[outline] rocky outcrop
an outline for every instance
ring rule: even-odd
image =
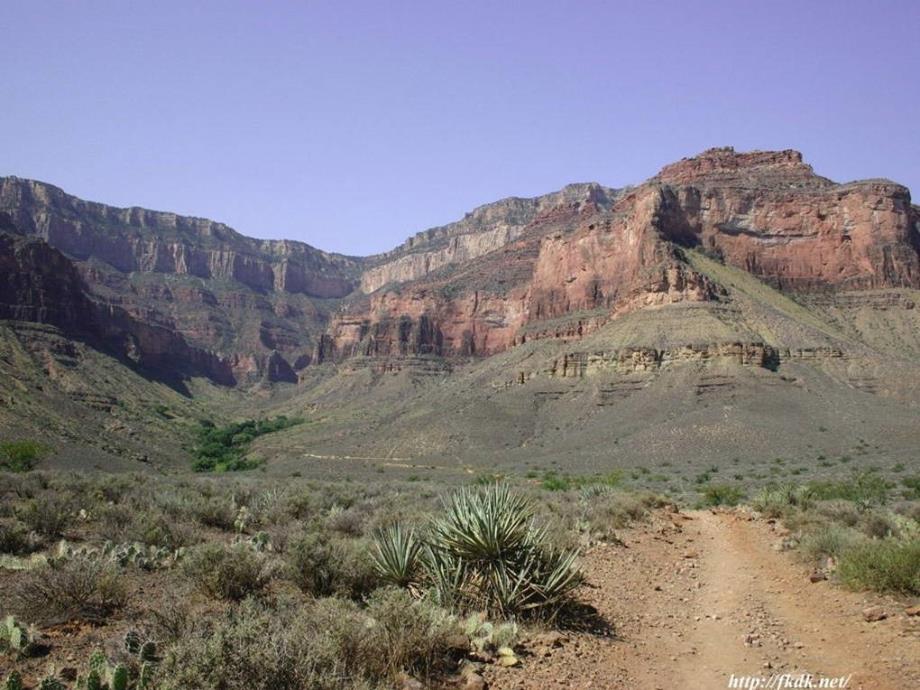
[[[109,351],[145,371],[165,380],[173,381],[184,376],[204,376],[224,385],[233,385],[236,381],[231,366],[213,353],[191,346],[175,331],[132,318],[125,310],[115,306],[98,302],[91,298],[79,272],[69,259],[43,241],[0,232],[0,318],[53,325],[72,338],[85,340],[101,349]]]
[[[445,266],[468,261],[496,250],[516,240],[528,225],[545,213],[564,208],[599,210],[609,208],[620,192],[594,183],[568,185],[562,191],[533,198],[510,198],[482,206],[467,214],[462,220],[419,233],[394,250],[368,259],[370,265],[361,276],[361,288],[366,294],[375,291],[386,285],[417,280]]]
[[[326,253],[299,242],[259,240],[245,237],[222,223],[135,208],[122,209],[80,200],[48,184],[14,178],[0,178],[0,210],[22,234],[41,239],[73,261],[95,301],[121,311],[134,321],[170,331],[196,348],[232,365],[238,381],[297,380],[289,363],[310,355],[315,337],[325,329],[327,316],[323,300],[349,295],[358,284],[361,260]]]
[[[319,298],[343,297],[353,290],[361,267],[360,260],[324,252],[299,242],[252,239],[241,235],[226,225],[205,219],[188,217],[138,208],[118,208],[81,200],[45,183],[11,177],[0,178],[0,211],[6,211],[23,233],[39,237],[69,256],[79,260],[97,259],[122,272],[169,273],[209,279],[233,280],[256,290],[300,293]]]
[[[814,175],[795,151],[739,154],[730,149],[716,149],[665,168],[654,181],[667,186],[676,223],[662,225],[665,236],[678,242],[698,245],[783,290],[800,291],[920,286],[920,258],[915,207],[911,207],[909,190],[888,180],[870,180],[839,185]]]
[[[49,185],[12,178],[0,179],[0,213],[21,232],[40,239],[63,253],[47,262],[72,260],[88,295],[122,331],[134,333],[125,351],[145,352],[148,360],[179,349],[166,333],[223,364],[237,381],[295,381],[303,367],[352,358],[371,358],[397,369],[396,360],[485,357],[539,338],[581,338],[630,312],[679,303],[706,303],[726,299],[726,288],[684,259],[689,246],[779,288],[815,299],[819,296],[920,288],[920,213],[904,187],[883,179],[840,184],[814,174],[797,151],[746,152],[720,147],[672,164],[640,186],[615,191],[596,184],[570,185],[559,192],[531,199],[512,198],[480,207],[457,222],[417,234],[391,252],[361,260],[327,253],[297,242],[253,240],[220,223],[137,209],[120,209],[78,200]],[[7,277],[7,313],[28,319],[54,319],[72,311],[60,284],[13,286]],[[341,300],[333,314],[326,298]]]
[[[745,270],[785,291],[827,291],[920,286],[920,218],[905,187],[880,179],[839,185],[816,175],[796,151],[738,153],[722,147],[665,167],[660,174],[636,188],[614,191],[591,185],[567,188],[563,193],[525,202],[517,199],[479,209],[461,222],[417,236],[364,273],[362,288],[373,293],[335,316],[316,356],[317,361],[360,355],[382,357],[417,355],[461,356],[490,355],[536,337],[582,337],[614,318],[636,310],[680,302],[704,302],[722,299],[725,289],[684,262],[680,247],[696,247],[726,263]]]

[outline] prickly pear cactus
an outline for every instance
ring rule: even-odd
[[[23,684],[21,676],[18,672],[14,671],[6,678],[3,686],[3,690],[23,690]]]
[[[155,642],[148,640],[139,648],[138,656],[141,661],[150,662],[155,661],[157,657],[157,647]]]
[[[154,671],[154,665],[148,661],[141,664],[139,674],[137,685],[137,690],[148,690],[152,687]]]
[[[128,668],[122,664],[118,664],[111,671],[110,690],[128,690]]]
[[[52,676],[50,676],[43,679],[39,685],[37,690],[67,690],[65,685],[59,680]]]
[[[21,655],[28,655],[35,647],[38,638],[38,634],[34,627],[25,625],[19,622],[12,616],[6,616],[0,625],[0,650],[7,650],[15,652]]]
[[[81,679],[81,682],[77,685],[83,690],[102,690],[103,686],[101,676],[95,669],[89,671],[85,679]]]

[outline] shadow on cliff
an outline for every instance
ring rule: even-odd
[[[229,363],[213,353],[191,345],[179,334],[161,325],[146,323],[118,306],[99,302],[92,297],[79,271],[67,257],[42,240],[23,236],[5,213],[0,218],[0,319],[47,324],[58,328],[68,337],[115,357],[145,379],[166,385],[188,398],[191,394],[184,379],[201,375],[220,385],[233,386],[236,381]]]

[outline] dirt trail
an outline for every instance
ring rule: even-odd
[[[604,545],[592,549],[583,560],[591,585],[585,598],[617,629],[612,637],[570,633],[560,637],[549,633],[527,642],[530,652],[519,669],[490,670],[487,675],[492,688],[603,688],[712,690],[729,687],[730,677],[762,677],[765,689],[772,675],[812,673],[815,688],[821,677],[849,677],[847,689],[898,690],[920,687],[920,621],[903,615],[904,603],[843,590],[828,582],[811,583],[803,566],[772,547],[779,539],[773,526],[742,514],[702,511],[681,515],[658,515],[651,525],[623,533],[624,547]],[[884,621],[867,623],[861,611],[871,604],[881,604],[890,616]]]

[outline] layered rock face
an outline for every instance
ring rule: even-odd
[[[630,312],[680,303],[711,303],[723,300],[726,288],[685,261],[685,249],[692,248],[788,292],[815,294],[920,287],[920,213],[904,187],[884,179],[838,184],[817,175],[796,151],[739,153],[724,147],[672,164],[641,185],[621,191],[583,183],[534,199],[508,199],[476,209],[460,221],[420,233],[389,253],[361,259],[329,254],[297,242],[253,240],[220,223],[137,209],[118,209],[77,199],[49,185],[12,178],[0,179],[0,209],[22,233],[45,241],[27,250],[40,254],[54,248],[62,254],[26,261],[31,264],[70,261],[100,317],[117,325],[111,336],[125,352],[159,353],[164,362],[187,345],[197,368],[214,369],[214,379],[296,381],[303,367],[357,357],[371,358],[385,367],[397,358],[489,356],[537,338],[579,338]],[[78,309],[67,302],[74,290],[57,283],[39,284],[40,270],[27,287],[8,276],[4,286],[7,318],[55,322]]]
[[[377,357],[426,354],[449,356],[490,355],[536,337],[580,337],[618,316],[634,310],[679,302],[717,301],[725,290],[682,260],[681,247],[696,247],[781,289],[793,292],[881,288],[920,287],[920,216],[905,187],[880,179],[839,185],[816,175],[796,151],[738,153],[723,147],[665,167],[657,176],[635,188],[618,191],[588,185],[568,187],[564,193],[535,199],[526,209],[516,204],[513,230],[508,229],[508,207],[484,207],[460,223],[416,238],[364,274],[361,287],[372,295],[354,302],[334,318],[316,354],[317,362],[359,355]]]
[[[231,366],[235,380],[297,380],[290,365],[309,356],[326,323],[324,300],[340,298],[352,292],[358,284],[361,260],[323,252],[299,242],[258,240],[244,237],[222,223],[135,208],[124,209],[83,201],[47,184],[14,178],[0,178],[0,208],[22,234],[41,239],[73,261],[96,301],[159,333],[170,333]]]
[[[698,244],[721,255],[727,263],[740,267],[782,289],[809,291],[822,288],[853,289],[920,286],[920,263],[916,207],[912,207],[908,189],[887,180],[870,180],[838,185],[814,175],[796,151],[738,154],[730,149],[716,149],[664,168],[655,181],[673,190],[678,222],[662,228],[668,237],[682,243]]]
[[[175,331],[140,321],[121,308],[98,302],[93,298],[74,264],[60,252],[41,240],[0,232],[0,319],[41,323],[56,326],[68,337],[87,341],[165,380],[175,380],[188,376],[203,376],[228,386],[236,383],[230,364],[211,352],[191,346]]]
[[[11,177],[0,179],[0,211],[6,211],[22,232],[39,237],[66,254],[78,260],[97,259],[124,273],[143,272],[186,274],[205,279],[233,280],[256,290],[300,293],[319,298],[341,298],[352,291],[360,270],[360,261],[351,258],[324,252],[299,242],[289,241],[257,240],[243,236],[222,223],[137,208],[122,209],[81,200],[45,183]]]
[[[593,183],[568,185],[562,191],[530,199],[511,198],[482,206],[467,214],[462,220],[419,233],[394,250],[368,259],[369,266],[361,276],[361,289],[366,293],[374,292],[385,285],[406,282],[422,278],[442,267],[468,261],[501,248],[520,237],[527,225],[542,214],[566,206],[575,206],[597,210],[610,207],[620,192]]]

